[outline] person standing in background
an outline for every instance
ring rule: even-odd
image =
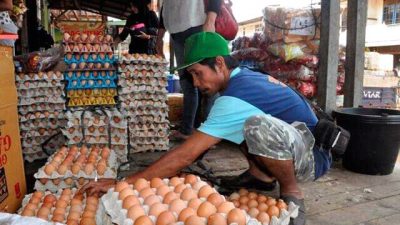
[[[144,54],[155,54],[155,43],[159,22],[158,18],[155,12],[150,9],[151,0],[132,0],[130,4],[130,8],[132,13],[128,18],[123,30],[120,35],[116,38],[115,42],[118,43],[125,40],[129,34],[131,37],[131,41],[129,47],[129,53],[131,54],[135,53]]]
[[[13,9],[13,4],[12,0],[0,0],[0,33],[11,33],[15,34],[18,32],[18,28],[11,19],[8,12],[9,11]],[[14,40],[0,40],[0,45],[10,46],[14,46]]]
[[[160,20],[160,25],[158,33],[156,45],[158,54],[163,55],[163,40],[166,30],[171,34],[178,67],[184,64],[184,44],[186,39],[193,34],[203,31],[215,32],[215,20],[220,10],[221,4],[221,0],[208,0],[208,5],[206,8],[203,0],[165,0],[158,2],[161,7]],[[180,83],[183,93],[183,116],[180,130],[171,133],[170,138],[173,139],[185,139],[193,132],[196,116],[196,112],[199,106],[199,94],[197,88],[194,87],[191,75],[186,70],[178,71],[180,76]],[[205,114],[208,114],[210,108],[215,99],[215,95],[207,99]]]

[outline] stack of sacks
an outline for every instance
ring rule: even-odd
[[[47,158],[47,156],[43,151],[41,145],[52,136],[60,131],[60,128],[65,126],[66,122],[64,118],[63,110],[65,109],[64,86],[62,82],[63,78],[63,73],[50,71],[48,72],[42,72],[25,74],[21,73],[16,76],[16,84],[18,91],[18,106],[22,147],[25,160],[31,162],[37,159]]]
[[[119,163],[126,162],[127,160],[127,147],[128,143],[127,136],[127,122],[125,117],[115,108],[113,109],[106,109],[102,110],[98,109],[94,111],[78,111],[72,112],[68,111],[65,115],[68,121],[67,126],[62,131],[64,135],[68,138],[68,145],[78,145],[82,143],[90,144],[92,146],[96,146],[101,148],[108,146],[115,152]]]
[[[96,147],[87,148],[85,145],[80,148],[74,146],[70,148],[63,147],[48,159],[48,162],[41,168],[38,171],[34,176],[37,180],[35,184],[35,189],[42,191],[48,190],[54,192],[63,188],[67,188],[80,187],[91,180],[98,178],[116,178],[117,174],[118,162],[117,164],[115,153],[106,147],[101,149]]]
[[[104,105],[114,105],[115,101],[114,97],[117,95],[116,86],[116,80],[117,78],[114,65],[115,61],[111,45],[113,42],[112,36],[108,35],[104,36],[88,35],[84,33],[80,34],[75,34],[72,38],[68,33],[64,33],[64,47],[65,55],[64,60],[68,67],[67,71],[65,73],[65,78],[68,83],[67,88],[68,106],[72,107],[77,106]]]
[[[151,55],[142,55],[136,54],[134,55],[123,55],[120,60],[118,69],[120,74],[119,85],[119,99],[121,103],[121,113],[127,117],[130,134],[130,141],[132,152],[139,152],[161,150],[169,150],[168,128],[169,129],[167,97],[167,79],[165,74],[166,70],[166,62],[162,57]]]
[[[53,221],[51,222],[71,225],[97,225],[104,224],[101,218],[104,213],[103,209],[100,205],[100,200],[96,197],[76,194],[77,190],[75,189],[63,189],[54,194],[47,192],[38,191],[26,196],[23,200],[22,208],[18,212],[21,216],[32,217],[36,217],[48,221]]]

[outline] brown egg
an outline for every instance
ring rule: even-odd
[[[96,220],[93,218],[84,218],[80,221],[80,225],[96,225]]]
[[[269,215],[265,212],[260,212],[257,217],[256,219],[264,225],[268,225],[270,220],[270,219]]]
[[[227,220],[228,224],[235,223],[237,223],[237,225],[245,225],[246,223],[246,217],[245,213],[241,210],[236,208],[237,209],[233,209],[228,213],[227,218]]]
[[[52,217],[52,221],[61,223],[62,222],[65,220],[65,215],[63,214],[54,214]]]
[[[257,193],[253,192],[249,192],[247,195],[249,199],[257,199],[258,195]]]
[[[66,225],[79,225],[79,222],[76,220],[67,220]]]
[[[97,205],[90,204],[86,204],[84,211],[87,211],[96,212],[98,207]]]
[[[121,181],[117,183],[115,187],[115,192],[120,192],[124,189],[130,186],[129,185],[126,181]]]
[[[147,188],[141,189],[141,191],[139,193],[140,196],[145,199],[147,197],[151,195],[154,195],[155,194],[153,190],[149,187],[145,187]]]
[[[269,198],[266,202],[267,205],[270,206],[275,206],[277,202],[274,198]]]
[[[59,178],[55,179],[52,180],[53,184],[57,186],[61,183],[61,179]]]
[[[97,206],[99,203],[99,199],[93,196],[89,196],[88,198],[87,196],[86,203],[89,204]]]
[[[239,201],[241,205],[246,204],[249,202],[249,198],[246,196],[241,196],[239,199]]]
[[[256,208],[250,208],[248,212],[248,213],[251,217],[256,218],[258,216],[259,212],[260,211]]]
[[[222,214],[218,213],[216,213],[209,216],[208,221],[207,225],[229,225],[227,224],[227,220]]]
[[[52,160],[53,161],[57,163],[58,164],[60,164],[62,160],[63,156],[59,154],[56,154]]]
[[[92,175],[92,174],[94,171],[94,164],[90,163],[86,164],[86,165],[84,169],[85,173],[88,175]]]
[[[30,210],[25,208],[22,212],[21,215],[24,216],[32,217],[35,216],[35,211],[34,210]]]
[[[95,212],[93,211],[88,211],[90,210],[86,211],[86,209],[81,216],[81,218],[95,218]]]
[[[184,208],[179,214],[178,221],[182,221],[183,222],[189,217],[193,215],[197,215],[196,211],[194,209],[187,207],[189,208]]]
[[[110,149],[106,147],[101,151],[101,157],[104,159],[108,159],[110,154]]]
[[[129,195],[131,196],[127,196],[123,201],[123,208],[128,209],[135,205],[141,204],[140,203],[139,199],[135,196],[133,195]]]
[[[260,203],[257,208],[260,212],[266,212],[268,208],[268,205],[265,203]]]
[[[54,164],[50,163],[46,165],[44,169],[44,172],[48,175],[50,176],[56,169],[56,166]]]
[[[88,150],[87,146],[83,145],[80,149],[80,154],[85,155],[87,154],[89,149]]]
[[[240,196],[244,196],[248,194],[248,191],[245,189],[240,189],[238,193]]]
[[[199,199],[195,198],[197,199],[193,199],[188,202],[188,207],[192,208],[197,211],[197,210],[202,203],[203,201]]]
[[[287,210],[288,208],[287,204],[281,199],[279,199],[276,205],[280,210],[284,209]]]
[[[63,188],[62,195],[64,195],[68,196],[72,195],[72,190],[68,188],[64,189]]]
[[[218,193],[213,193],[208,196],[207,201],[211,203],[215,206],[217,207],[226,200]]]
[[[68,202],[60,199],[56,201],[55,207],[58,208],[66,208],[68,206]]]
[[[74,163],[71,168],[72,173],[75,175],[77,175],[81,169],[81,164],[79,163]]]
[[[246,205],[240,205],[239,209],[243,210],[247,212],[249,209],[250,208]]]
[[[175,193],[176,192],[171,191],[169,192],[164,196],[163,203],[168,204],[169,204],[174,200],[180,197]]]
[[[72,220],[79,221],[80,219],[80,214],[81,216],[80,212],[72,211],[70,211],[67,218],[68,220]]]
[[[263,203],[267,201],[267,197],[264,195],[260,195],[257,197],[257,201],[260,203]]]
[[[270,217],[271,219],[274,216],[279,217],[280,211],[278,207],[274,205],[272,205],[267,209],[267,213]]]
[[[193,186],[192,184],[193,189],[198,190],[199,190],[204,186],[209,185],[205,182],[203,181],[200,181],[196,182]]]
[[[165,211],[161,213],[158,217],[156,221],[156,225],[167,225],[171,223],[175,223],[176,222],[176,218],[173,213],[174,212],[169,211]]]
[[[206,218],[213,214],[217,212],[217,208],[211,203],[206,201],[207,202],[203,202],[199,207],[197,211],[197,215],[201,217],[205,217]]]
[[[180,199],[176,199],[172,201],[169,206],[169,210],[174,212],[178,214],[179,215],[182,210],[187,207],[187,202],[184,201]]]
[[[240,202],[238,200],[234,200],[232,201],[236,208],[237,206],[237,209],[240,205]]]
[[[40,191],[37,191],[33,193],[32,196],[32,197],[36,197],[40,199],[44,196],[44,193]]]
[[[183,200],[188,201],[192,199],[197,198],[197,192],[190,187],[186,188],[185,188],[180,195],[180,198]]]
[[[48,220],[48,219],[50,212],[50,208],[44,207],[42,207],[38,210],[37,215],[38,217],[42,219]]]
[[[136,225],[153,225],[153,222],[152,221],[148,216],[144,215],[136,219],[135,223],[133,224]]]
[[[164,184],[163,180],[157,177],[156,178],[152,178],[150,182],[150,187],[153,188],[157,188],[162,185]]]
[[[64,182],[65,184],[71,186],[73,183],[73,178],[69,177],[65,179]]]
[[[193,215],[189,217],[185,220],[184,224],[187,225],[206,225],[207,223],[207,222],[206,218],[200,217],[196,215]]]
[[[45,178],[41,178],[40,180],[39,178],[40,183],[44,185],[48,182],[49,179]]]
[[[177,177],[172,177],[169,181],[169,185],[171,186],[175,186],[174,187],[178,185],[183,184],[183,180],[182,182],[181,178]]]
[[[70,203],[71,206],[78,205],[82,205],[82,200],[81,200],[77,198],[73,198]]]
[[[127,213],[127,217],[133,220],[134,221],[140,217],[141,216],[145,215],[145,212],[143,208],[139,205],[135,205],[130,208],[129,208]]]
[[[73,197],[73,199],[79,200],[80,202],[81,205],[84,198],[84,195],[82,194],[76,193]],[[85,180],[84,177],[83,180]]]
[[[72,211],[80,213],[83,211],[83,206],[81,205],[72,205],[70,208],[70,212],[74,212]]]
[[[104,175],[107,168],[107,166],[103,164],[98,164],[96,168],[97,172],[97,174],[101,176]]]
[[[163,186],[159,186],[157,189],[156,194],[162,197],[163,197],[168,193],[171,191],[169,187],[165,185],[161,185]]]
[[[180,193],[186,188],[187,188],[186,184],[182,183],[181,183],[177,185],[176,185],[174,189],[174,192],[179,194]],[[196,196],[197,198],[197,195]]]
[[[229,200],[233,201],[231,200],[237,200],[241,197],[240,196],[239,194],[235,192],[236,193],[232,193],[229,197]]]
[[[154,204],[150,207],[148,215],[152,215],[156,217],[162,212],[167,211],[168,209],[168,205],[160,203],[156,203]]]
[[[194,185],[198,180],[197,176],[196,176],[192,174],[189,174],[185,176],[184,183],[187,184]]]
[[[235,208],[235,205],[231,202],[222,202],[217,208],[217,212],[219,213],[223,213],[228,214],[230,210],[231,210]]]
[[[160,203],[162,199],[159,196],[155,195],[149,195],[151,196],[147,196],[144,200],[144,203],[149,206],[150,206],[156,203]]]
[[[30,203],[29,203],[23,208],[25,209],[34,211],[38,208],[36,204]]]
[[[38,205],[40,203],[41,199],[35,196],[32,196],[30,200],[29,199],[29,203],[31,203],[35,205]]]
[[[44,203],[49,203],[54,204],[56,202],[57,198],[52,194],[49,194],[45,196],[43,200]]]
[[[143,189],[149,187],[148,181],[142,178],[140,178],[135,182],[134,186],[136,190],[140,192]]]
[[[54,205],[54,204],[47,202],[48,203],[44,203],[40,206],[42,207],[46,207],[51,209]]]
[[[125,188],[125,189],[120,192],[119,191],[119,196],[117,197],[121,200],[125,200],[124,199],[129,196],[134,195],[134,193],[133,189],[129,188]]]
[[[213,188],[211,186],[207,185],[202,187],[201,187],[198,193],[198,197],[200,198],[205,197],[203,198],[208,198],[209,195],[215,192]]]
[[[248,201],[247,204],[249,208],[256,208],[258,206],[258,202],[254,199],[252,199]]]

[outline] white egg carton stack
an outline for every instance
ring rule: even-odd
[[[62,225],[62,223],[52,222],[50,222],[34,217],[21,216],[17,214],[4,213],[0,212],[0,224],[11,225]]]
[[[57,222],[51,221],[55,211],[57,207],[57,201],[61,200],[63,194],[64,189],[60,189],[55,193],[50,192],[46,191],[47,192],[42,192],[43,194],[39,203],[33,203],[31,199],[37,192],[31,194],[25,195],[25,196],[22,202],[22,207],[18,210],[17,214],[22,215],[21,221],[30,221],[35,222],[28,225],[36,224],[35,220],[31,220],[32,218],[36,218],[39,209],[45,204],[44,201],[45,196],[50,195],[54,195],[56,198],[56,202],[54,202],[49,215],[47,219],[49,223],[45,223],[42,221],[46,221],[46,219],[37,218],[37,222],[42,222],[37,224],[41,224],[45,225],[46,224],[55,224],[55,225],[67,223],[69,219],[68,217],[71,212],[71,202],[77,193],[78,189],[72,188],[70,192],[71,192],[71,197],[69,201],[67,201],[67,205],[64,216],[65,216],[64,220]],[[98,202],[94,217],[96,224],[94,225],[109,225],[103,223],[102,216],[105,214],[104,207],[101,207],[101,203],[99,198]],[[24,210],[28,204],[34,204],[38,207],[34,212],[35,216],[23,216]],[[87,200],[86,194],[81,197],[82,201],[81,210],[79,215],[83,217],[84,210],[86,210]],[[78,217],[78,225],[79,223],[79,219],[83,219]],[[92,225],[94,224],[89,224]]]
[[[68,145],[78,145],[82,143],[97,146],[101,148],[107,146],[116,153],[118,163],[122,163],[127,161],[127,147],[128,143],[127,136],[127,121],[123,114],[114,108],[109,108],[102,111],[98,109],[94,112],[88,110],[83,116],[84,110],[76,111],[67,111],[66,116],[68,123],[62,131],[64,135],[68,138]],[[104,115],[103,111],[107,114]],[[84,129],[84,134],[82,130],[82,129]]]
[[[131,55],[127,54],[120,58],[118,67],[119,79],[118,83],[119,87],[119,99],[121,106],[121,112],[127,117],[130,134],[129,138],[130,140],[131,153],[151,151],[163,151],[169,149],[168,129],[169,129],[167,97],[167,79],[165,75],[167,68],[165,59],[155,55],[135,54]]]
[[[49,71],[45,72],[31,73],[27,74],[21,73],[16,75],[16,84],[18,91],[18,105],[22,148],[25,160],[29,162],[47,157],[43,150],[41,145],[49,138],[59,132],[61,127],[64,127],[66,123],[63,112],[65,107],[64,85],[62,82],[64,75],[60,72]],[[61,145],[64,143],[55,143]]]

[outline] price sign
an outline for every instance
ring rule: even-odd
[[[293,35],[312,36],[315,34],[315,22],[313,18],[314,17],[293,17],[291,20],[291,24],[289,34]]]

